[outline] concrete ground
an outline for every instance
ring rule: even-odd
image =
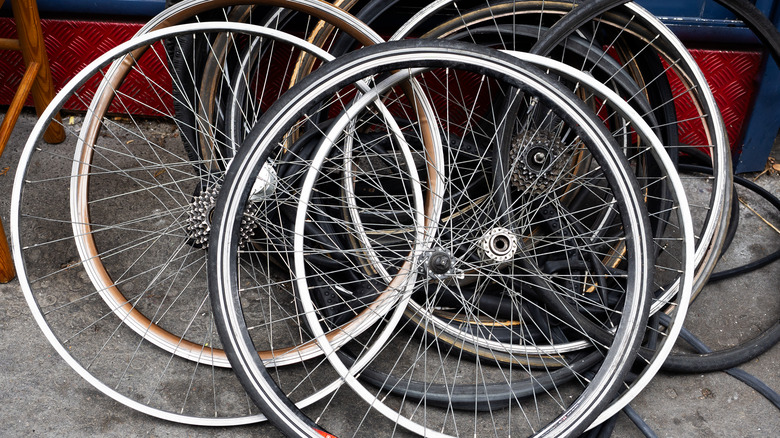
[[[48,344],[30,315],[18,282],[14,281],[0,286],[0,419],[0,436],[183,436],[280,436],[270,424],[215,429],[180,425],[145,416],[109,399],[73,372]],[[724,373],[677,375],[661,373],[633,403],[633,407],[660,437],[757,437],[780,436],[780,412],[765,399],[747,386]],[[712,348],[721,349],[749,339],[776,322],[780,316],[780,261],[753,273],[707,287],[692,307],[687,327]],[[742,190],[739,197],[753,209],[741,208],[740,226],[733,244],[716,270],[736,266],[780,248],[780,214],[751,194]],[[0,217],[7,225],[11,190],[16,164],[26,139],[35,121],[34,114],[23,113],[0,162]],[[776,346],[768,352],[741,367],[780,392],[780,347]],[[757,182],[780,196],[780,171],[759,176]],[[638,437],[643,435],[623,416],[613,435],[617,437]],[[780,163],[780,142],[773,149],[773,155]]]

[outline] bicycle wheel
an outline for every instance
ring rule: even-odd
[[[718,176],[686,180],[688,192],[697,196],[694,207],[697,212],[697,229],[702,234],[697,255],[699,262],[696,291],[703,285],[716,258],[721,241],[706,238],[708,234],[725,237],[726,216],[720,213],[724,204],[718,193],[730,176],[730,167],[723,162],[729,155],[722,126],[718,122],[717,109],[707,95],[696,91],[704,82],[692,61],[676,39],[652,17],[622,12],[613,5],[607,18],[601,18],[598,13],[577,11],[577,24],[566,27],[555,24],[571,10],[573,4],[566,2],[500,2],[462,9],[452,2],[442,1],[432,3],[404,25],[392,38],[402,38],[414,31],[428,38],[447,38],[460,39],[506,49],[530,49],[534,47],[600,78],[620,92],[644,117],[667,145],[679,145],[678,124],[691,126],[691,120],[677,121],[674,104],[699,107],[701,116],[694,121],[716,141],[699,146],[713,151],[712,158],[720,172]],[[677,204],[667,193],[662,181],[666,173],[660,172],[655,183],[649,175],[641,176],[651,214],[658,252],[667,252],[672,235],[681,240],[679,227],[664,233],[669,214]],[[685,311],[675,313],[672,326],[649,326],[647,345],[659,349],[656,353],[646,352],[642,355],[647,371],[629,387],[626,397],[612,407],[620,406],[647,383],[667,354],[683,320]],[[665,307],[667,312],[675,312],[682,301],[692,297],[686,291],[675,288],[675,278],[669,278],[668,272],[681,272],[679,259],[668,257],[657,263],[656,271],[666,284],[659,283],[655,311]],[[474,352],[474,331],[493,334],[500,330],[493,327],[468,325],[464,328],[447,328],[448,337],[439,336],[439,340]],[[687,82],[689,88],[672,92],[666,76]],[[643,160],[641,151],[627,150],[635,160]],[[546,29],[551,26],[558,30],[548,37]],[[703,199],[701,193],[712,194],[709,199]],[[668,65],[661,65],[659,57],[665,59]],[[585,25],[589,16],[594,24]],[[645,166],[638,166],[638,170],[648,171]],[[488,340],[476,338],[477,344]],[[689,146],[684,150],[699,151]],[[556,44],[563,48],[553,51]],[[513,360],[511,355],[502,360]],[[447,324],[444,318],[439,325]]]
[[[666,155],[661,142],[657,140],[649,126],[639,127],[642,118],[617,96],[595,78],[578,74],[578,70],[545,59],[512,51],[513,55],[537,64],[562,76],[569,86],[581,90],[589,101],[597,103],[600,116],[611,121],[617,112],[627,121],[622,125],[610,125],[616,140],[624,142],[623,149],[632,161],[648,205],[657,202],[653,198],[662,194],[667,197],[666,210],[651,214],[651,218],[665,224],[664,230],[655,239],[656,252],[661,255],[655,265],[654,296],[651,308],[652,313],[666,309],[673,314],[672,323],[664,321],[663,328],[648,324],[645,343],[639,361],[643,367],[633,370],[636,374],[626,386],[621,396],[608,407],[592,425],[598,424],[621,409],[647,385],[659,368],[673,346],[682,324],[691,295],[693,264],[693,235],[682,184],[674,169],[674,164]],[[437,312],[426,313],[417,309],[406,311],[422,329],[437,342],[451,345],[440,348],[459,348],[463,353],[479,355],[508,363],[522,361],[530,366],[545,366],[553,369],[561,366],[555,359],[528,352],[527,345],[513,345],[510,338],[521,339],[521,333],[512,327],[521,324],[511,318],[514,303],[506,299],[497,301],[484,294],[479,299],[479,306],[483,312],[485,303],[492,310],[498,308],[501,314],[482,315],[467,323],[466,318],[451,314],[448,320],[438,302]],[[363,381],[385,388],[394,386],[405,388],[407,399],[413,391],[419,392],[414,397],[422,398],[422,392],[428,405],[438,404],[442,406],[455,404],[454,391],[421,382],[380,373],[375,370],[362,370],[360,376]],[[495,392],[477,397],[472,393],[468,398],[461,393],[457,403],[470,403],[483,406],[503,406],[508,393]],[[554,346],[558,353],[577,348],[575,342],[558,341]],[[529,391],[523,383],[513,385],[512,393],[517,394]],[[513,162],[513,178],[527,164]],[[659,166],[655,174],[648,173],[648,167]],[[532,150],[543,151],[543,141]],[[515,314],[519,315],[521,306],[515,305]],[[542,183],[544,175],[536,174],[539,178],[538,184]],[[468,238],[461,238],[460,242],[469,242]],[[605,339],[605,332],[600,339]]]
[[[235,123],[250,123],[256,112],[268,106],[275,96],[271,89],[276,87],[276,96],[285,88],[284,78],[270,73],[269,68],[290,69],[290,60],[299,54],[288,45],[286,50],[267,44],[248,45],[237,43],[235,38],[214,33],[212,39],[201,38],[199,45],[192,45],[192,38],[180,36],[176,51],[168,56],[179,60],[178,67],[170,72],[176,83],[172,94],[174,114],[169,114],[183,137],[188,159],[197,173],[201,183],[192,186],[189,214],[178,217],[189,230],[190,242],[196,247],[206,246],[209,223],[207,215],[218,187],[221,171],[225,169],[240,139]],[[96,289],[128,324],[139,334],[147,337],[158,346],[183,357],[223,366],[229,365],[222,352],[218,350],[205,357],[200,351],[203,346],[181,340],[180,334],[159,328],[156,324],[149,325],[149,318],[134,308],[123,310],[122,303],[128,301],[113,283],[112,277],[101,264],[101,254],[96,251],[91,232],[86,190],[88,178],[78,178],[73,194],[79,203],[73,209],[74,232],[89,275]],[[113,86],[123,81],[128,72],[127,66],[117,61],[107,71],[90,106],[90,114],[83,126],[85,134],[82,140],[84,169],[75,170],[86,175],[91,159],[89,145],[96,140],[115,93]],[[157,16],[138,33],[142,35],[155,28],[164,28],[172,23],[194,18],[198,14],[253,21],[253,8],[223,9],[234,6],[235,2],[209,2],[195,1],[181,3]],[[318,2],[289,2],[289,10],[310,13],[315,17],[333,22],[357,39],[373,42],[382,40],[368,28],[333,6]],[[239,93],[243,102],[251,101],[255,106],[253,111],[242,109],[241,115],[250,121],[240,122],[235,116],[227,122],[220,118],[222,109],[218,105],[226,99],[233,100]],[[241,75],[245,72],[236,68],[235,59],[250,64],[255,76]],[[203,77],[201,68],[204,64],[210,74]],[[176,177],[189,175],[173,175],[170,184],[177,185]],[[323,60],[324,52],[318,51],[314,57]],[[264,21],[274,24],[277,15]],[[266,5],[272,2],[257,1],[255,5]],[[247,61],[247,53],[255,57]],[[263,50],[258,58],[257,50]]]
[[[552,55],[584,70],[611,85],[635,106],[666,144],[678,145],[677,121],[674,111],[675,101],[688,102],[685,93],[673,95],[665,76],[688,76],[685,67],[663,67],[658,60],[658,51],[662,49],[667,53],[675,54],[674,37],[662,32],[662,26],[648,19],[649,25],[633,17],[616,19],[594,32],[582,27],[578,31],[581,36],[571,35],[565,41],[565,52]],[[627,393],[609,409],[614,413],[646,385],[672,346],[686,313],[679,305],[692,297],[685,287],[679,289],[675,283],[690,284],[680,278],[670,277],[669,272],[685,272],[692,268],[681,269],[683,259],[669,255],[682,253],[685,248],[670,250],[669,241],[684,241],[681,228],[675,225],[665,232],[670,213],[679,205],[663,182],[672,169],[668,166],[665,172],[640,177],[651,213],[656,237],[656,251],[667,255],[655,265],[658,281],[654,312],[663,308],[675,313],[672,326],[648,326],[647,346],[658,350],[643,352],[644,372],[627,387]],[[502,48],[531,48],[545,31],[570,9],[570,3],[503,2],[467,10],[438,11],[440,15],[452,15],[443,25],[429,19],[436,27],[424,33],[425,37],[443,37],[461,39]],[[475,344],[487,344],[501,332],[510,337],[513,331],[504,327],[513,323],[508,320],[491,320],[486,324],[454,324],[445,318],[421,318],[427,327],[438,325],[437,337],[441,343],[451,344],[472,354],[478,350]],[[401,38],[412,29],[420,33],[420,25],[436,9],[432,7],[407,23],[405,31],[397,33],[394,38]],[[493,351],[482,349],[498,360],[517,360],[511,345],[505,345],[508,354],[503,357]],[[625,151],[636,161],[648,160],[641,155],[649,153],[649,149],[629,149]],[[689,192],[700,192],[702,183],[689,184]],[[543,362],[543,357],[527,357],[527,362]],[[645,164],[637,166],[636,170],[649,171]],[[705,227],[718,221],[704,220]],[[606,32],[608,26],[619,32]],[[716,196],[709,204],[719,202]],[[554,361],[549,361],[548,366],[555,367]],[[707,275],[699,275],[700,283]],[[611,57],[616,54],[621,55],[617,60]],[[450,2],[438,2],[439,7]],[[652,37],[654,29],[659,37]]]
[[[725,238],[731,204],[731,153],[722,118],[708,85],[697,65],[680,41],[657,19],[636,4],[609,0],[589,2],[587,8],[573,7],[573,3],[564,1],[558,2],[488,2],[470,9],[460,9],[450,1],[442,0],[421,11],[405,23],[391,39],[405,38],[413,31],[422,33],[422,38],[454,38],[504,49],[526,51],[552,57],[592,74],[610,70],[609,65],[617,61],[622,67],[608,75],[602,73],[604,80],[615,83],[621,74],[632,77],[640,89],[634,94],[620,93],[628,101],[635,105],[674,153],[704,151],[710,156],[714,172],[713,176],[686,177],[684,182],[691,200],[697,238],[695,295],[702,288],[718,257]],[[664,61],[663,66],[655,71],[637,68],[637,59],[654,54]],[[696,115],[685,120],[678,120],[674,112],[675,106],[696,109]],[[433,19],[438,14],[451,17],[443,23]],[[670,94],[668,80],[680,84]]]
[[[274,46],[256,64],[270,63],[276,53],[285,60],[301,50],[310,51],[321,59],[330,59],[325,52],[289,34],[255,26],[224,23],[199,23],[148,34],[111,50],[84,70],[60,92],[27,141],[13,193],[12,232],[20,281],[36,321],[59,354],[83,377],[107,395],[139,411],[168,420],[201,425],[243,424],[264,419],[235,383],[216,335],[208,300],[204,246],[212,204],[225,163],[227,146],[205,117],[190,127],[217,146],[194,159],[178,131],[178,120],[172,106],[180,77],[168,68],[166,47],[179,47],[179,41],[193,36],[212,41],[230,31],[232,40],[210,54],[223,60],[226,52],[243,53],[243,49],[259,39]],[[79,124],[63,125],[71,140],[54,148],[41,140],[43,122],[67,101],[77,102],[89,109]],[[141,117],[131,115],[138,107],[167,122],[162,129]],[[202,101],[181,101],[197,114]],[[67,285],[61,290],[53,290],[51,284]],[[98,83],[98,92],[89,90]]]
[[[404,262],[388,263],[389,267],[409,263],[423,268],[417,276],[422,278],[412,294],[404,287],[394,293],[388,305],[381,293],[399,275],[364,277],[372,271],[363,268],[367,263],[336,259],[336,254],[358,257],[365,252],[364,245],[356,243],[364,241],[371,234],[354,225],[356,221],[343,213],[350,204],[350,197],[341,195],[350,192],[351,180],[342,176],[350,173],[339,163],[347,163],[352,149],[345,147],[341,135],[369,150],[379,147],[377,142],[360,141],[359,135],[368,135],[373,129],[343,132],[344,126],[352,126],[336,118],[331,127],[318,126],[316,113],[332,111],[334,102],[342,103],[348,94],[341,88],[360,80],[373,78],[375,73],[378,81],[387,78],[367,95],[348,106],[341,117],[355,122],[355,127],[374,126],[375,114],[365,107],[380,98],[402,122],[417,121],[414,106],[403,100],[392,88],[404,83],[413,77],[425,94],[419,101],[431,101],[438,114],[435,124],[445,140],[447,167],[434,169],[446,186],[441,215],[435,220],[439,223],[432,241],[458,242],[448,237],[455,231],[452,203],[473,202],[475,193],[490,187],[485,177],[496,164],[490,161],[491,155],[480,149],[478,140],[490,139],[500,124],[514,122],[503,117],[491,102],[500,102],[512,96],[502,96],[501,82],[522,88],[529,97],[526,103],[540,115],[539,123],[544,122],[543,114],[549,115],[546,122],[558,127],[565,144],[577,150],[574,155],[588,154],[589,158],[577,162],[605,165],[625,166],[617,148],[601,149],[601,145],[613,142],[603,132],[583,108],[559,87],[535,76],[542,73],[534,70],[532,75],[514,60],[496,52],[448,42],[409,41],[360,51],[363,55],[351,54],[336,61],[337,66],[325,66],[295,87],[273,109],[274,117],[263,118],[241,149],[226,181],[226,188],[220,196],[210,252],[211,284],[220,327],[228,329],[221,333],[232,360],[242,365],[234,367],[254,400],[266,409],[273,410],[284,418],[277,423],[288,433],[303,433],[313,423],[303,417],[293,417],[286,409],[294,409],[285,397],[296,401],[305,395],[313,378],[309,378],[309,370],[322,370],[321,362],[307,366],[305,362],[292,367],[277,367],[266,370],[250,351],[259,345],[268,345],[270,341],[261,335],[254,336],[251,332],[256,325],[255,316],[241,311],[247,299],[267,284],[267,275],[246,275],[261,270],[250,262],[255,258],[260,262],[267,257],[264,253],[256,255],[251,248],[242,250],[239,246],[239,224],[250,206],[254,216],[254,205],[249,200],[252,183],[262,163],[283,163],[284,142],[279,142],[291,128],[312,125],[312,129],[327,139],[312,154],[317,154],[302,167],[309,169],[302,183],[297,211],[294,230],[287,232],[295,244],[294,260],[295,277],[293,282],[297,287],[302,315],[286,318],[285,322],[305,318],[303,330],[317,335],[317,341],[326,353],[327,359],[340,376],[333,385],[343,380],[373,407],[383,412],[385,416],[401,426],[415,431],[435,434],[434,429],[452,434],[459,430],[457,422],[470,423],[462,428],[470,431],[478,427],[477,414],[473,401],[470,410],[456,416],[455,409],[469,409],[467,404],[446,407],[434,414],[435,407],[426,405],[424,397],[409,396],[410,405],[404,406],[404,396],[390,398],[390,393],[369,390],[353,377],[367,365],[378,370],[399,363],[399,356],[412,354],[412,363],[409,373],[431,384],[446,385],[454,395],[466,390],[477,391],[484,385],[494,390],[500,387],[506,390],[514,379],[536,381],[548,380],[548,371],[517,365],[513,368],[498,366],[496,373],[480,382],[468,382],[466,377],[443,382],[437,381],[444,369],[476,369],[487,373],[488,364],[478,356],[466,358],[455,349],[450,351],[453,361],[445,365],[446,355],[436,353],[435,342],[425,342],[425,337],[402,329],[416,326],[408,322],[401,324],[404,311],[416,300],[418,305],[430,312],[443,298],[437,293],[425,294],[426,289],[445,289],[445,284],[469,278],[463,286],[482,280],[520,291],[524,286],[527,296],[519,298],[525,301],[528,308],[544,313],[564,327],[559,330],[569,330],[569,336],[586,338],[593,342],[587,331],[564,315],[556,314],[550,301],[557,301],[547,293],[552,290],[568,296],[592,285],[583,278],[593,278],[594,288],[611,291],[613,302],[592,304],[600,310],[579,308],[583,312],[596,319],[613,317],[619,328],[607,345],[606,365],[601,367],[595,378],[586,378],[573,366],[578,357],[555,351],[555,343],[545,334],[533,330],[532,314],[526,316],[528,330],[521,333],[535,353],[557,354],[569,373],[574,374],[573,387],[537,388],[536,401],[549,397],[553,412],[537,410],[527,417],[544,417],[529,426],[512,423],[511,417],[495,410],[485,414],[494,421],[485,423],[492,427],[499,423],[503,426],[531,431],[541,431],[548,422],[565,413],[562,429],[587,427],[589,410],[611,398],[612,390],[621,384],[621,377],[633,356],[632,349],[641,336],[643,321],[643,304],[649,274],[644,263],[635,264],[634,256],[648,257],[646,242],[626,240],[620,230],[642,230],[638,236],[647,231],[642,203],[626,167],[611,167],[602,174],[596,168],[579,169],[583,174],[573,173],[566,165],[557,182],[535,194],[526,192],[531,206],[535,200],[540,204],[519,215],[518,224],[509,219],[507,226],[521,231],[516,232],[497,225],[499,219],[492,217],[491,196],[483,195],[484,206],[477,202],[473,209],[487,228],[481,233],[475,229],[476,237],[463,245],[473,247],[464,254],[455,252],[456,248],[428,248],[420,254],[420,249],[407,238],[400,250],[390,244],[374,245],[378,252],[405,258]],[[547,252],[567,252],[566,247],[579,248],[575,243],[582,235],[569,236],[566,232],[559,233],[541,220],[540,206],[546,204],[575,209],[570,216],[561,212],[550,221],[566,223],[563,228],[573,232],[580,224],[586,228],[597,223],[619,235],[610,235],[609,242],[595,243],[583,251],[599,255],[583,256],[582,269],[588,273],[584,277],[575,275],[570,264],[566,274],[554,269],[548,272],[539,265]],[[384,305],[382,311],[372,312],[384,319],[383,323],[366,330],[345,346],[331,344],[326,335],[338,321],[334,319],[347,312],[351,318],[369,304]],[[629,244],[620,262],[630,272],[611,282],[598,273],[603,269],[603,252],[617,242]],[[588,208],[573,202],[574,194],[591,194],[596,204],[612,206],[620,210],[621,215],[615,215],[592,205]],[[347,392],[342,388],[322,405],[313,407],[318,422],[330,416],[330,408]],[[529,226],[550,227],[547,237],[529,242],[524,241]],[[399,215],[382,214],[377,217],[372,205],[362,206],[366,218],[371,217],[375,224],[382,224]],[[464,84],[479,87],[484,93],[479,99],[462,102]],[[511,266],[517,264],[517,286],[510,286],[511,281],[498,281],[506,262],[512,279]],[[473,303],[469,307],[462,303],[461,317],[490,316]],[[371,188],[379,199],[394,198],[381,192],[401,184],[376,184]],[[423,356],[431,355],[430,375],[415,374],[410,370],[423,368]],[[358,434],[367,417],[360,414],[349,424],[356,429],[345,432]],[[524,408],[519,401],[509,397],[509,411],[522,412]],[[535,138],[534,116],[526,120],[529,138]],[[581,396],[571,407],[568,401],[571,394],[565,391],[573,391],[574,397]],[[552,195],[562,193],[567,201],[558,203]],[[398,229],[410,229],[407,220],[396,225]],[[465,256],[482,257],[482,262],[469,261]],[[411,129],[412,145],[421,143],[418,139],[414,142],[415,129]],[[624,178],[622,187],[614,187],[617,178]],[[523,414],[517,413],[514,420],[523,424]],[[275,385],[281,386],[281,392],[267,390]],[[408,343],[415,343],[420,349],[406,348]],[[512,205],[521,205],[519,194]],[[554,394],[568,394],[558,401]],[[521,224],[532,219],[538,222],[528,225]],[[364,165],[363,169],[374,172],[374,168]],[[343,276],[352,276],[352,281],[345,281]],[[540,278],[544,284],[535,283],[534,278]],[[346,356],[354,353],[354,363]],[[263,318],[263,323],[270,327],[271,322]],[[403,370],[395,370],[402,376],[406,375]],[[573,290],[568,287],[572,282],[576,285]],[[269,381],[271,375],[276,378],[275,382]],[[598,341],[598,345],[603,347],[606,343]],[[489,367],[497,366],[493,360]],[[424,129],[417,128],[417,135]],[[364,285],[363,291],[356,285]],[[298,97],[306,95],[305,101]],[[296,381],[291,376],[300,376]]]

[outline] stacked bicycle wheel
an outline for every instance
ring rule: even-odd
[[[422,435],[427,436],[574,436],[614,415],[646,386],[671,352],[690,301],[708,279],[723,246],[731,208],[731,163],[724,126],[706,81],[681,43],[659,21],[636,5],[597,0],[581,6],[565,2],[434,2],[424,7],[381,1],[355,2],[189,0],[172,6],[126,43],[110,51],[77,75],[56,97],[27,142],[13,193],[12,234],[20,279],[31,310],[50,342],[74,369],[102,392],[134,409],[164,419],[197,425],[234,425],[269,420],[290,436]],[[88,108],[71,142],[53,147],[42,142],[43,129],[64,104],[75,99]],[[678,175],[678,162],[694,157],[712,166],[712,174]],[[681,144],[677,130],[682,122],[704,131],[708,144]],[[129,111],[140,104],[170,125],[165,129]],[[677,120],[676,105],[693,106],[699,114],[691,120]],[[682,83],[684,92],[672,91],[670,80]],[[154,98],[139,101],[138,86]],[[58,291],[56,284],[82,285]]]

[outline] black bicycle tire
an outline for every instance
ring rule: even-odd
[[[226,209],[224,202],[220,201],[216,215],[217,219],[217,223],[219,223],[221,219],[226,213],[225,211]],[[212,290],[220,291],[220,286],[217,284],[213,284],[218,282],[217,278],[220,276],[214,275],[210,277],[210,282],[212,282]],[[241,148],[240,157],[237,157],[237,159],[241,159],[247,155],[251,153],[249,148]],[[337,67],[324,66],[317,71],[322,73],[319,74],[324,74]],[[416,45],[420,45],[420,42],[416,41],[406,41],[404,42],[395,43],[395,44]],[[230,181],[232,182],[234,179],[237,171],[234,170],[239,167],[235,167],[230,169]],[[282,100],[278,101],[276,105],[279,106],[287,99],[293,99],[289,95],[285,95]],[[375,48],[363,49],[363,51],[369,50],[378,51],[383,51],[387,50],[385,46],[380,48]],[[215,308],[223,308],[222,303],[214,302]],[[305,78],[300,84],[306,85],[310,80]],[[215,294],[211,297],[215,300],[222,298],[214,298],[216,296],[222,294]],[[214,230],[220,230],[224,227],[215,227]],[[218,247],[216,245],[210,249],[210,252],[215,250],[213,249]],[[217,255],[212,255],[212,259],[216,259]],[[350,54],[346,57],[358,56]],[[296,87],[302,88],[302,85],[296,85]],[[228,195],[221,195],[221,200],[224,196]],[[242,379],[246,379],[246,377],[242,377]],[[454,44],[450,42],[449,44]],[[228,344],[228,341],[225,342]]]
[[[755,34],[768,50],[776,63],[780,66],[780,32],[764,14],[753,4],[746,0],[714,0],[719,4],[731,11]],[[572,11],[578,14],[596,16],[628,2],[627,0],[592,0],[578,2],[578,6]],[[559,27],[555,32],[559,34],[565,32],[567,27],[571,27],[579,20],[575,13],[559,21]],[[547,43],[535,49],[537,53],[544,53],[552,48],[552,43]]]

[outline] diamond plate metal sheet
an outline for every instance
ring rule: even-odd
[[[41,20],[56,89],[60,89],[73,75],[102,53],[129,39],[141,27],[141,23]],[[744,123],[755,93],[757,76],[761,60],[761,52],[718,51],[712,50],[692,50],[692,55],[700,66],[712,88],[726,124],[732,145],[741,137]],[[125,91],[137,101],[121,111],[141,115],[169,114],[173,105],[169,96],[162,98],[149,86],[146,78],[132,76],[125,81]],[[2,51],[0,58],[0,104],[9,104],[23,74],[24,68],[20,52]],[[687,144],[704,144],[706,133],[694,122],[684,122],[697,114],[691,102],[680,98],[676,108],[680,122],[680,140]],[[163,85],[169,76],[161,73],[167,67],[159,62],[141,66],[150,80]],[[13,38],[16,33],[15,26],[11,18],[0,18],[0,37]],[[73,101],[66,104],[66,109],[83,110],[86,103]],[[683,85],[675,78],[670,78],[675,95],[683,91]],[[28,105],[33,104],[30,98]]]
[[[99,56],[117,45],[130,39],[143,24],[140,23],[49,20],[43,19],[41,23],[53,78],[55,89],[59,90],[78,72]],[[148,86],[147,79],[137,75],[131,75],[125,81],[123,91],[133,97],[132,102],[121,108],[113,106],[112,111],[151,116],[163,112],[167,114],[172,106],[172,100],[169,96],[163,99]],[[14,51],[0,51],[0,104],[9,104],[24,73],[24,65],[21,53]],[[160,74],[166,67],[160,62],[147,62],[140,64],[150,80],[163,84],[170,83],[169,75]],[[0,18],[0,38],[16,38],[16,28],[12,18]],[[88,102],[71,99],[64,107],[70,110],[84,110]],[[28,98],[26,105],[32,105],[32,99]],[[98,81],[92,81],[91,86],[94,87]]]
[[[690,51],[710,85],[726,126],[729,139],[733,152],[742,135],[745,122],[755,95],[762,54],[760,52],[722,51],[694,49]],[[679,125],[680,143],[691,145],[708,144],[706,133],[696,121],[698,112],[689,99],[677,99],[676,109]],[[678,78],[670,76],[673,93],[676,97],[686,91]]]

